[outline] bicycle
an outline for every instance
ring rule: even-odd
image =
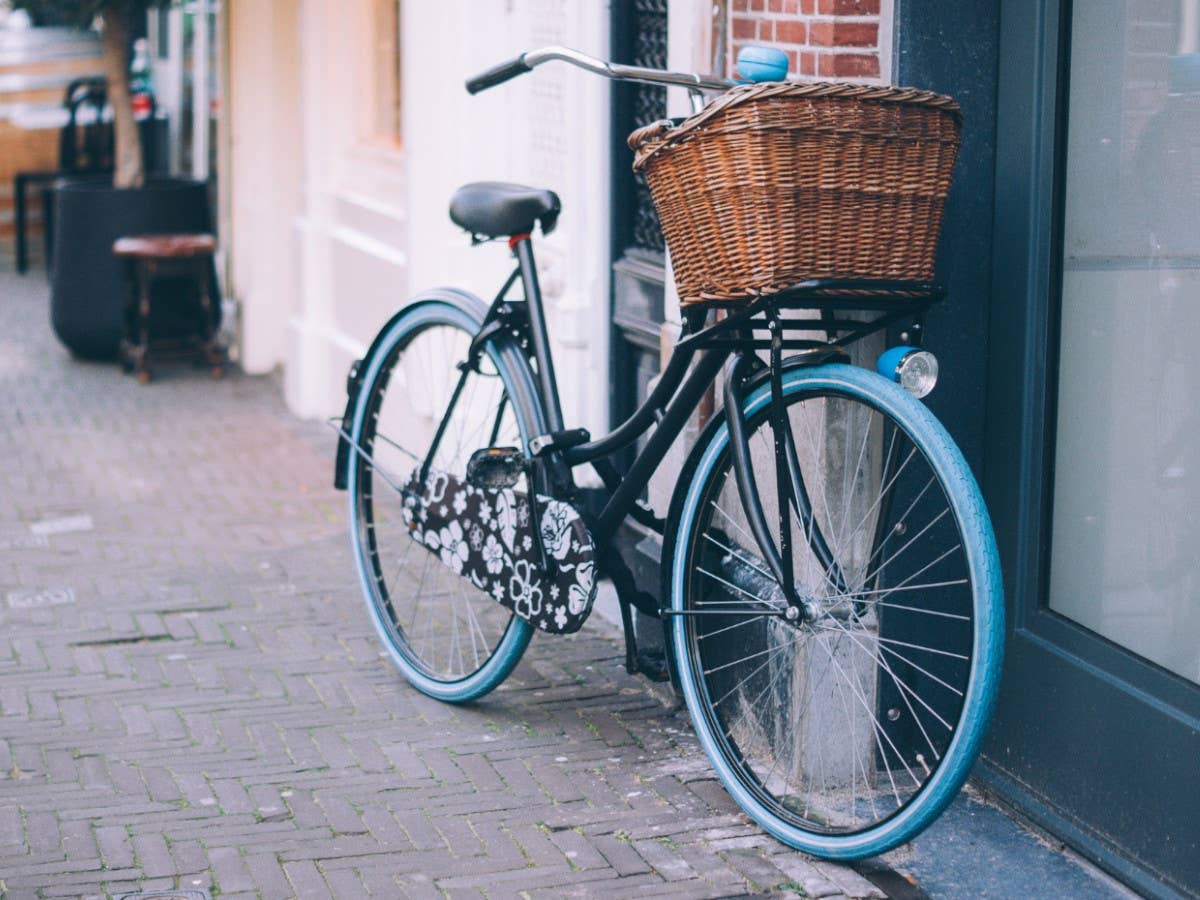
[[[530,234],[553,229],[561,207],[553,192],[489,182],[459,189],[450,216],[478,242],[506,237],[517,266],[490,304],[453,287],[426,291],[397,312],[349,374],[334,483],[348,491],[355,562],[372,621],[394,664],[414,688],[454,704],[478,699],[504,681],[521,658],[535,629],[564,633],[578,629],[590,610],[599,573],[613,579],[625,625],[627,669],[637,667],[632,609],[663,620],[670,672],[714,770],[739,805],[769,833],[794,848],[835,860],[879,854],[912,838],[945,808],[969,774],[994,704],[1002,652],[1003,605],[997,552],[987,512],[969,467],[943,427],[914,395],[930,389],[937,373],[918,340],[925,311],[945,293],[930,282],[814,278],[773,294],[684,307],[682,335],[656,387],[632,416],[598,439],[563,422]],[[467,82],[473,94],[554,59],[614,79],[686,86],[698,111],[707,92],[728,90],[726,79],[609,64],[566,48],[544,48],[500,65]],[[712,415],[687,459],[665,518],[639,499],[675,437],[724,370],[721,407]],[[627,517],[663,536],[662,601],[636,583],[612,540]],[[902,325],[909,341],[881,355],[877,372],[849,365],[848,345]],[[596,516],[581,512],[572,469],[592,465],[605,487],[606,502]],[[650,433],[628,468],[620,473],[610,457]]]

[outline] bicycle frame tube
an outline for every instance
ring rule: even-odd
[[[729,356],[729,351],[710,350],[702,353],[694,368],[664,410],[662,419],[603,510],[594,533],[598,542],[607,543],[614,535],[690,416],[695,410],[701,398]]]
[[[653,390],[636,410],[610,433],[596,440],[566,450],[564,456],[568,464],[573,466],[588,463],[611,454],[632,443],[654,424],[684,380],[696,351],[694,346],[675,352],[660,376]]]
[[[535,357],[549,431],[560,431],[564,427],[551,350],[549,343],[542,299],[529,235],[524,235],[514,241],[529,320],[529,330],[532,347]]]

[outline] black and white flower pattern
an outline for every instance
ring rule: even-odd
[[[515,549],[517,521],[516,492],[510,489],[502,489],[497,492],[495,502],[496,524],[505,547],[511,552]],[[469,485],[463,485],[465,489],[475,489]]]
[[[486,541],[483,546],[482,554],[486,568],[489,574],[499,574],[504,567],[504,552],[501,544],[494,534],[488,534]]]
[[[594,563],[590,560],[579,564],[576,570],[577,577],[574,584],[570,585],[568,597],[568,610],[573,615],[579,615],[589,608],[595,595],[595,574]]]
[[[564,560],[571,549],[571,514],[573,510],[563,504],[557,505],[548,505],[542,515],[541,530],[541,536],[546,552],[556,560]]]
[[[464,538],[462,525],[456,520],[451,520],[447,525],[435,533],[432,529],[426,532],[426,545],[431,549],[439,551],[441,561],[458,574],[462,574],[465,565],[469,557],[469,549]]]
[[[510,595],[514,605],[514,611],[524,619],[533,620],[540,614],[542,607],[542,589],[539,583],[538,575],[528,559],[517,559],[513,566],[513,572],[509,584]]]
[[[535,517],[527,494],[510,488],[481,488],[433,468],[423,483],[416,468],[406,483],[403,516],[413,539],[435,554],[446,566],[538,628],[555,633],[568,633],[578,630],[589,615],[595,596],[595,549],[589,531],[576,510],[567,503],[538,494]],[[550,571],[543,570],[543,549]]]

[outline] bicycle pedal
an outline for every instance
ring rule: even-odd
[[[468,483],[481,488],[500,489],[514,486],[525,470],[526,462],[525,455],[520,449],[513,447],[490,447],[477,450],[471,455],[466,468],[466,478]]]

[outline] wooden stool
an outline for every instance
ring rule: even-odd
[[[209,366],[212,376],[218,378],[223,375],[225,361],[223,352],[216,342],[216,312],[210,288],[213,256],[216,249],[216,239],[210,234],[164,234],[121,237],[113,244],[113,253],[128,262],[132,287],[124,315],[124,332],[119,351],[123,368],[136,373],[137,380],[144,384],[150,381],[148,358],[150,351],[172,351],[197,358]],[[159,277],[182,277],[193,278],[198,292],[200,321],[196,334],[177,340],[151,340],[150,327],[152,286]]]

